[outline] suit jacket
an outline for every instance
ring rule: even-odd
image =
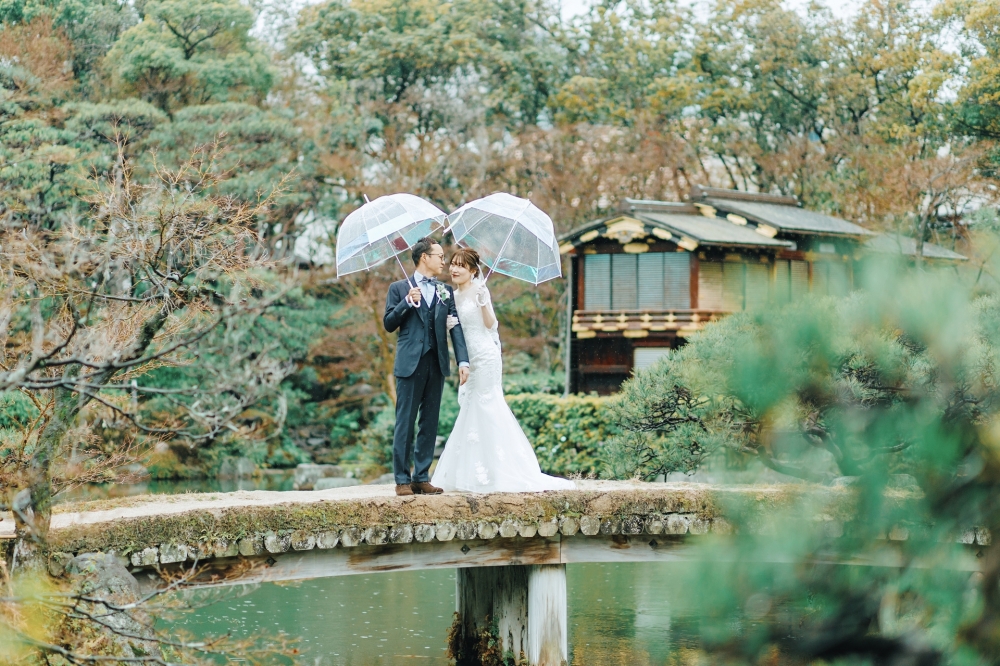
[[[429,308],[426,299],[421,298],[421,305],[415,308],[405,300],[412,284],[404,279],[390,285],[383,322],[386,331],[391,333],[398,330],[394,369],[394,376],[402,378],[411,376],[415,371],[421,356],[429,317],[433,317],[435,338],[432,342],[437,353],[442,375],[446,377],[450,374],[450,358],[448,349],[446,320],[449,315],[458,317],[452,287],[436,281],[435,286],[442,285],[446,289],[448,297],[444,300],[437,295]],[[450,332],[457,362],[468,363],[468,355],[461,325],[457,325]]]

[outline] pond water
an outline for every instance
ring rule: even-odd
[[[244,592],[231,591],[186,616],[175,625],[195,635],[221,634],[231,630],[237,638],[263,634],[298,636],[305,663],[327,666],[363,666],[413,663],[446,666],[445,638],[455,610],[455,570],[428,570],[318,579],[287,585],[266,584]],[[570,664],[584,666],[640,666],[697,662],[696,613],[675,592],[676,580],[690,573],[690,565],[681,563],[636,563],[632,564],[580,564],[567,566]]]

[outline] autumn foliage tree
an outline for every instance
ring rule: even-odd
[[[251,342],[247,331],[284,289],[257,232],[258,217],[268,204],[268,197],[248,203],[214,193],[224,176],[213,167],[220,146],[210,145],[177,171],[158,171],[155,181],[138,180],[123,149],[110,178],[96,181],[84,215],[68,219],[56,229],[45,229],[7,219],[0,231],[0,292],[0,392],[18,392],[28,397],[38,413],[20,432],[5,432],[3,441],[4,505],[15,513],[16,536],[9,563],[12,571],[43,564],[54,492],[78,442],[86,439],[95,418],[121,422],[135,434],[204,442],[235,434],[250,435],[254,427],[237,421],[247,408],[274,389],[291,369]],[[170,387],[149,384],[145,379],[156,368],[197,364],[203,373],[198,384]],[[169,400],[170,409],[148,414],[142,406],[150,396]],[[201,358],[226,357],[226,364],[198,363]]]

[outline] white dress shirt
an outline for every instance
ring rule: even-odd
[[[434,300],[437,296],[435,286],[431,283],[430,279],[416,271],[413,274],[413,279],[417,284],[421,291],[422,297],[422,301],[427,303],[429,308],[433,304]],[[407,295],[406,300],[411,307],[420,307],[414,302]],[[468,367],[471,365],[467,362],[459,362],[459,368]]]
[[[423,301],[427,303],[428,307],[432,305],[436,296],[436,291],[433,284],[430,282],[431,278],[424,276],[420,273],[415,271],[412,277],[421,291]],[[408,300],[411,306],[418,307],[418,305],[413,302]]]

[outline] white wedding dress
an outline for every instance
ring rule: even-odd
[[[471,296],[463,296],[455,290],[456,305],[470,360],[470,377],[459,389],[458,399],[460,411],[430,483],[447,491],[496,492],[526,492],[575,488],[573,481],[543,474],[532,447],[504,398],[502,386],[502,361],[497,322],[492,329],[486,329],[480,308]]]

